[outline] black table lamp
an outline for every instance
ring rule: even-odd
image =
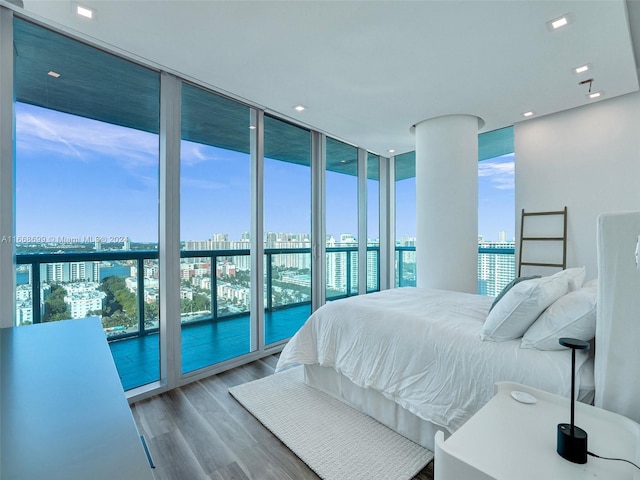
[[[564,346],[572,349],[572,365],[571,406],[571,417],[570,424],[562,423],[557,425],[557,453],[567,460],[575,463],[582,464],[587,463],[587,433],[582,429],[575,425],[575,360],[576,350],[588,350],[590,347],[590,343],[580,340],[564,337],[559,339],[559,343]]]

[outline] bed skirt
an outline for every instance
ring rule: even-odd
[[[436,431],[443,431],[445,440],[453,433],[444,428],[417,416],[375,390],[360,387],[331,367],[324,367],[317,365],[303,365],[305,383],[353,407],[377,420],[388,427],[429,450],[434,451],[435,445],[434,439]],[[583,375],[583,383],[579,389],[578,400],[585,403],[592,404],[594,395],[593,378],[593,358],[585,364],[586,375]]]
[[[363,388],[356,385],[343,375],[331,368],[314,365],[304,365],[305,383],[367,414],[398,433],[432,451],[434,450],[434,441],[435,433],[440,430],[444,432],[446,439],[450,436],[449,432],[444,428],[427,421],[415,415],[381,394],[375,390]]]

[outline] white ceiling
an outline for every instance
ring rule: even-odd
[[[593,89],[604,91],[603,100],[638,90],[638,74],[628,19],[640,33],[639,0],[568,1],[294,1],[80,0],[81,4],[94,8],[97,14],[93,22],[75,16],[69,0],[24,0],[25,10],[69,31],[77,32],[186,77],[318,129],[343,140],[387,156],[390,147],[401,153],[415,149],[410,127],[425,119],[450,114],[473,114],[483,119],[485,132],[523,121],[522,113],[531,109],[539,116],[591,103],[586,97],[588,86],[577,84],[584,78],[594,77]],[[573,22],[559,31],[549,31],[546,22],[568,13]],[[593,69],[586,77],[573,74],[571,68],[590,63]],[[300,103],[308,108],[300,114],[291,108]]]

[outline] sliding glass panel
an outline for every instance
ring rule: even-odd
[[[157,275],[159,146],[159,74],[155,72],[17,18],[14,22],[15,41],[16,195],[17,284],[16,309],[18,325],[93,316],[101,318],[125,390],[159,380],[159,355]]]
[[[395,177],[396,181],[395,190],[396,194],[395,203],[396,229],[396,267],[395,272],[396,287],[416,286],[416,258],[415,254],[416,210],[415,152],[409,152],[395,157]]]
[[[326,300],[330,300],[358,294],[358,258],[357,254],[358,240],[357,236],[358,228],[358,213],[357,148],[331,138],[326,138],[326,145],[326,261]]]
[[[379,165],[379,156],[368,152],[367,163],[367,292],[370,292],[379,290],[379,261],[380,209],[379,202],[380,196]]]
[[[181,259],[180,272],[180,293],[182,336],[182,373],[190,372],[251,352],[250,307],[250,199],[250,109],[244,105],[188,84],[182,84],[182,124],[180,198]]]
[[[264,186],[265,310],[265,344],[270,344],[290,338],[311,314],[311,157],[310,148],[311,136],[309,131],[265,115],[264,122],[265,129],[264,142],[265,153],[264,168]]]
[[[478,245],[479,249],[478,262],[478,294],[496,296],[515,276],[515,220],[514,216],[515,204],[514,158],[513,149],[513,128],[509,127],[479,135],[478,194]]]

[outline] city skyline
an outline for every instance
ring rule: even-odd
[[[78,238],[89,237],[118,238],[129,237],[133,243],[157,242],[158,222],[158,135],[118,126],[16,102],[16,236],[45,238],[58,237]],[[224,231],[237,240],[250,226],[250,183],[248,154],[182,141],[181,148],[181,241],[206,239],[215,233]],[[269,231],[300,233],[310,232],[310,168],[265,158],[264,230]],[[478,234],[489,240],[497,240],[500,231],[505,231],[508,239],[514,238],[513,173],[513,154],[479,162]],[[356,177],[327,172],[327,233],[337,238],[342,234],[357,234],[357,187]],[[415,204],[407,208],[415,198],[415,181],[404,180],[396,184],[396,237],[415,236]],[[368,216],[377,215],[377,205],[370,205]],[[369,220],[369,228],[377,229],[377,222]],[[295,200],[309,197],[309,204]]]

